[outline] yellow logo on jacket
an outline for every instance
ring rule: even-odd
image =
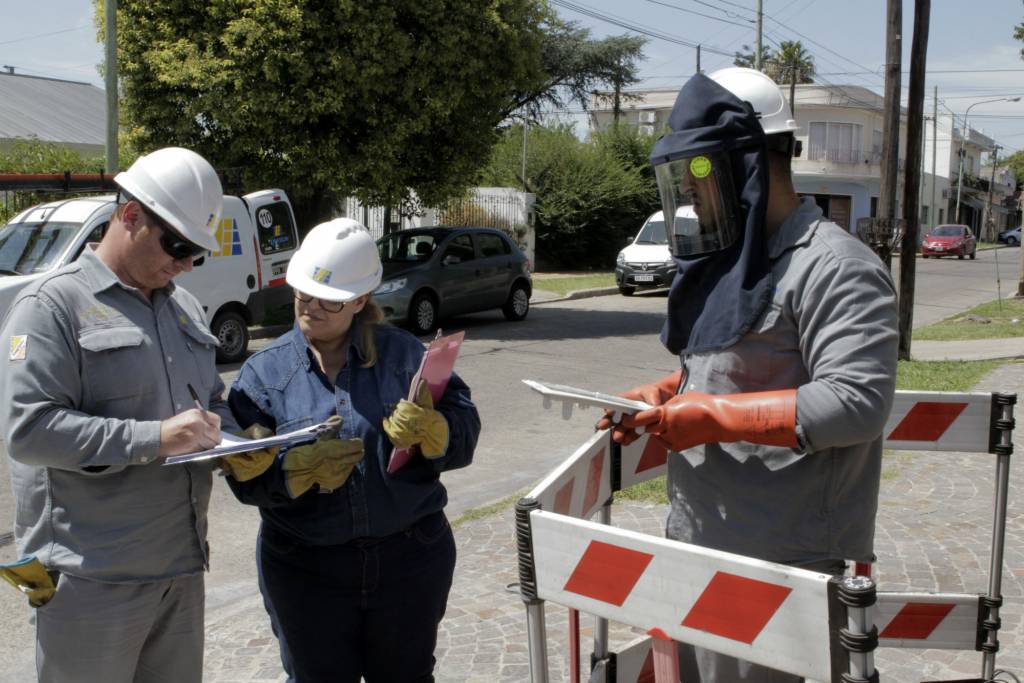
[[[10,351],[9,360],[14,361],[25,360],[27,356],[27,335],[12,335],[10,339]]]

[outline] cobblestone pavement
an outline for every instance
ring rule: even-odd
[[[881,591],[985,592],[987,585],[995,469],[993,456],[903,452],[886,454],[876,538],[876,574]],[[484,683],[529,681],[524,609],[518,595],[506,588],[518,579],[512,514],[510,510],[490,517],[466,522],[455,528],[459,555],[453,590],[439,636],[436,674],[438,682]],[[234,610],[208,625],[206,682],[283,681],[276,644],[254,585],[252,595],[237,601]],[[1024,674],[1024,624],[1021,617],[1024,592],[1024,502],[1020,497],[1022,474],[1015,462],[1012,466],[1004,568],[1001,645],[996,667]],[[902,683],[980,676],[980,653],[927,650],[879,650],[875,659],[883,681]],[[551,681],[568,681],[566,609],[548,604],[547,625]],[[618,526],[661,535],[665,506],[626,502],[614,506],[611,520]],[[979,391],[1008,390],[1024,385],[1024,364],[1008,364],[981,383]],[[617,650],[637,636],[629,628],[612,625],[611,650]],[[592,620],[583,616],[584,662],[588,662]],[[1016,452],[1021,454],[1024,436],[1017,431]]]

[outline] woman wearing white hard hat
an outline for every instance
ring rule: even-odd
[[[241,427],[258,424],[282,433],[341,417],[341,426],[332,454],[294,459],[285,450],[267,472],[247,482],[228,479],[239,500],[259,506],[262,518],[257,555],[260,586],[290,681],[432,681],[437,627],[444,613],[454,569],[455,545],[443,508],[447,499],[438,474],[470,464],[481,425],[466,384],[454,373],[442,399],[433,407],[428,391],[413,402],[404,400],[425,350],[413,335],[385,324],[371,294],[381,282],[382,268],[375,242],[364,227],[352,219],[336,219],[313,228],[288,266],[287,279],[295,294],[295,328],[246,361],[228,399]],[[392,448],[416,445],[422,453],[392,475],[385,471]]]

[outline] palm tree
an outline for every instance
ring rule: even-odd
[[[740,67],[755,68],[755,49],[746,44],[742,44],[742,50],[734,52],[734,65]],[[766,46],[762,46],[762,57],[761,61],[763,70],[770,61],[772,57],[770,48]]]
[[[800,41],[781,41],[778,50],[773,53],[765,67],[765,72],[779,83],[788,82],[790,86],[790,103],[791,115],[795,110],[795,84],[800,83],[812,83],[815,72],[814,58],[805,51]]]

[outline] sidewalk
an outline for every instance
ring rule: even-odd
[[[991,458],[975,455],[895,452],[885,455],[876,536],[876,574],[880,590],[982,593],[987,589],[994,464]],[[455,526],[458,560],[447,613],[440,629],[435,676],[440,683],[518,683],[529,680],[525,611],[518,595],[507,588],[518,579],[513,512],[509,510]],[[255,583],[230,608],[207,620],[206,683],[235,683],[284,680],[273,636]],[[1021,617],[1024,577],[1024,499],[1011,495],[1007,523],[1003,587],[1004,603],[997,668],[1024,673],[1024,621]],[[883,681],[897,683],[975,677],[980,673],[981,653],[931,650],[878,650],[875,660]],[[548,661],[553,682],[568,681],[566,609],[547,604]],[[624,501],[614,504],[612,518],[614,525],[661,536],[666,512],[665,506]],[[1008,364],[976,386],[979,391],[1012,390],[1024,383],[1024,364]],[[638,636],[631,629],[612,624],[610,640],[613,652]],[[592,636],[592,619],[583,616],[583,662],[588,662]],[[1024,471],[1012,469],[1011,491],[1024,490]],[[1024,434],[1018,429],[1014,441],[1018,450],[1024,443]]]

